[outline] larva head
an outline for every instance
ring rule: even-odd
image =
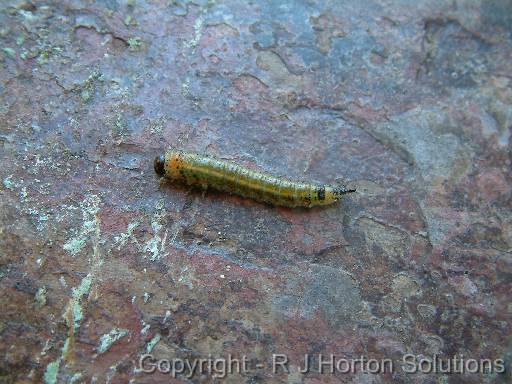
[[[340,199],[342,195],[350,193],[356,192],[356,189],[348,188],[346,186],[342,185],[338,185],[333,187],[333,195],[334,195],[336,200]]]
[[[163,176],[165,173],[165,156],[163,155],[159,155],[161,156],[157,156],[154,161],[154,167],[155,171],[159,176]]]
[[[349,189],[342,185],[328,185],[324,186],[317,187],[315,192],[316,198],[312,205],[326,205],[331,204],[341,199],[343,195],[348,193],[355,192],[355,189]]]

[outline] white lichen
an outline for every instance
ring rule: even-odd
[[[39,288],[35,295],[35,299],[39,307],[41,307],[45,305],[46,303],[46,294],[47,292],[46,287],[42,286],[44,287]]]
[[[139,244],[136,238],[132,236],[133,230],[139,225],[139,221],[134,221],[130,223],[129,222],[126,233],[122,233],[118,236],[115,236],[114,241],[114,243],[118,244],[117,250],[118,248],[118,250],[126,244],[129,239],[132,239],[132,242]]]
[[[127,329],[119,328],[114,328],[107,334],[102,335],[100,338],[100,342],[96,349],[99,355],[100,354],[104,353],[109,350],[112,345],[119,340],[129,334],[129,332]]]
[[[189,42],[185,43],[185,47],[186,46],[193,49],[197,46],[202,36],[202,30],[204,22],[204,17],[205,16],[201,15],[195,20],[194,27],[194,36]]]
[[[99,221],[97,214],[99,211],[99,198],[95,195],[89,195],[79,204],[82,211],[83,223],[81,229],[78,231],[77,236],[71,238],[63,245],[63,249],[67,251],[71,256],[75,256],[83,249],[91,235],[99,233]]]
[[[151,353],[151,352],[156,345],[160,340],[161,339],[161,335],[158,333],[147,343],[146,348],[146,353]]]
[[[79,372],[77,373],[76,373],[72,376],[70,380],[70,384],[72,384],[76,382],[82,378],[82,374]]]
[[[146,334],[149,330],[150,328],[150,324],[145,323],[144,320],[141,320],[141,322],[142,328],[140,333],[142,336]]]
[[[166,216],[166,212],[163,208],[163,202],[161,201],[156,204],[156,212],[151,223],[152,231],[153,229],[153,237],[145,243],[142,247],[143,252],[151,254],[150,259],[152,261],[160,260],[162,257],[167,255],[167,253],[164,253],[165,245],[168,233],[167,228],[163,234],[161,234],[163,227],[162,222]]]

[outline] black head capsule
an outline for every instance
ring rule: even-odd
[[[334,190],[334,195],[338,197],[338,198],[345,194],[356,192],[356,189],[350,189],[343,185],[338,185]]]
[[[165,156],[163,155],[159,155],[161,156],[157,156],[154,161],[154,167],[155,171],[159,176],[163,176],[165,172]]]

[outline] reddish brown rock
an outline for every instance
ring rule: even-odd
[[[64,1],[35,2],[6,0],[0,8],[0,263],[0,382],[208,383],[224,381],[230,383],[510,383],[512,295],[512,77],[511,2],[507,0],[403,2],[392,5],[383,1],[312,2]],[[325,182],[340,180],[359,189],[336,206],[312,210],[276,208],[213,192],[203,194],[158,180],[151,161],[169,145],[210,154],[291,178]],[[223,378],[207,373],[173,379],[170,374],[140,372],[137,360],[147,352],[166,359],[248,358],[250,370]],[[398,364],[406,352],[421,357],[503,359],[508,366],[506,373],[408,374]],[[299,372],[305,353],[317,364],[319,354],[345,359],[393,359],[396,370],[380,374]],[[271,372],[272,354],[287,354],[290,371]]]

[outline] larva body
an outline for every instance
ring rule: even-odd
[[[310,183],[296,182],[246,168],[227,161],[197,154],[178,150],[169,150],[163,155],[157,157],[154,162],[155,171],[160,175],[164,176],[173,181],[187,185],[200,187],[204,189],[211,188],[216,190],[233,194],[277,206],[296,207],[308,207],[331,204],[339,200],[342,195],[353,191],[342,186],[324,185]]]

